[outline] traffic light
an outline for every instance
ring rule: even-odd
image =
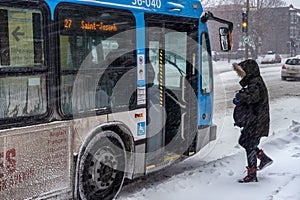
[[[292,38],[291,41],[291,45],[292,47],[296,47],[296,44],[294,40]]]
[[[248,31],[248,14],[244,12],[242,14],[242,32],[245,33]]]

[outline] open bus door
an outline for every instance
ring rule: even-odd
[[[147,97],[148,115],[147,124],[147,166],[156,167],[157,164],[163,166],[184,155],[188,155],[189,148],[194,140],[197,130],[197,84],[198,80],[197,61],[198,52],[197,43],[197,28],[198,20],[193,20],[180,22],[181,18],[171,18],[163,22],[159,22],[159,17],[153,15],[146,17],[147,31]]]

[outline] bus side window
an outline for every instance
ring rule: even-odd
[[[1,50],[0,55],[0,63],[1,73],[5,74],[0,80],[0,119],[7,119],[40,115],[46,113],[47,109],[47,96],[46,79],[48,70],[46,66],[44,66],[44,47],[43,16],[40,10],[27,8],[26,10],[19,8],[4,7],[0,6],[0,22],[1,26],[0,33],[0,46]],[[39,73],[33,70],[39,66]]]
[[[24,116],[31,116],[41,114],[46,112],[46,97],[45,90],[46,84],[45,77],[22,77],[18,78],[0,78],[0,100],[1,98],[0,105],[0,118],[10,118]]]
[[[60,6],[57,11],[58,15],[60,41],[60,71],[61,75],[60,80],[61,94],[60,100],[62,113],[66,115],[70,115],[78,112],[82,113],[96,110],[101,111],[108,110],[112,107],[128,107],[130,95],[126,101],[125,95],[136,90],[136,56],[133,50],[136,48],[135,39],[135,21],[132,12],[98,7],[92,9],[88,6],[74,6]],[[65,23],[66,19],[72,19],[72,25]],[[91,28],[94,24],[99,28]]]
[[[0,7],[0,21],[1,25],[0,34],[0,39],[1,57],[0,68],[7,67],[33,67],[42,66],[44,63],[44,46],[43,44],[44,40],[43,36],[42,15],[40,11],[30,9],[25,11],[18,8],[14,8]]]
[[[209,42],[208,35],[207,33],[202,33],[201,38],[201,91],[203,95],[205,95],[211,93],[213,89],[212,70],[212,62],[210,52],[210,46]]]

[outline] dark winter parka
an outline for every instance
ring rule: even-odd
[[[264,136],[268,136],[269,132],[269,125],[270,121],[269,110],[268,91],[264,82],[260,74],[259,67],[255,60],[251,60],[249,59],[238,64],[234,64],[234,69],[243,79],[239,82],[242,87],[242,89],[235,95],[238,100],[237,108],[239,105],[242,110],[242,114],[245,116],[235,116],[237,119],[234,120],[242,119],[243,129],[241,133],[260,138]]]

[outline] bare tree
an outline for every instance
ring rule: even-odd
[[[271,8],[283,7],[287,5],[284,0],[249,0],[250,11],[248,14],[248,34],[251,38],[251,42],[249,45],[251,54],[254,59],[260,53],[259,50],[261,46],[262,42],[261,38],[265,38],[265,35],[269,26],[269,20],[265,19],[271,19],[266,16],[266,10],[269,10]],[[242,28],[240,26],[242,19],[241,13],[246,11],[246,0],[206,0],[208,3],[208,7],[220,8],[226,9],[230,7],[232,9],[238,11],[240,10],[240,16],[238,19],[233,19],[236,24],[236,20],[238,21],[238,28]],[[239,30],[240,38],[244,34]],[[237,13],[233,13],[235,18]]]
[[[258,9],[263,8],[281,7],[286,5],[286,2],[282,0],[252,0],[253,4],[252,5],[253,7],[257,7]]]
[[[254,10],[249,13],[249,35],[251,36],[252,40],[252,44],[250,48],[251,50],[252,48],[252,54],[256,59],[256,57],[260,52],[259,53],[259,49],[261,46],[261,38],[264,38],[268,28],[269,20],[264,20],[262,19],[267,19],[265,15],[267,14],[265,13],[268,8],[274,8],[286,6],[286,3],[282,0],[250,0],[251,4],[250,3],[250,7],[255,8]]]
[[[283,0],[249,0],[250,7],[254,8],[254,7],[259,9],[262,8],[268,8],[277,7],[281,7],[286,5],[286,2]],[[244,5],[246,4],[246,0],[205,0],[203,1],[203,5],[204,7],[211,6],[216,6],[233,4],[234,5]]]

